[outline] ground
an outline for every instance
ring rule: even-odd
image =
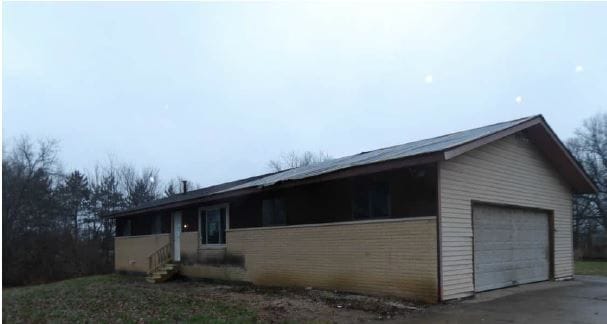
[[[592,275],[607,276],[607,261],[601,261],[595,260],[597,261],[575,261],[575,270],[576,274],[581,275]]]
[[[291,289],[261,288],[250,285],[204,281],[178,280],[162,284],[148,284],[140,277],[116,275],[107,275],[74,279],[45,285],[3,289],[3,322],[123,322],[127,323],[172,322],[216,323],[285,322],[348,323],[358,322],[411,323],[474,323],[478,322],[543,323],[564,322],[587,323],[607,323],[607,277],[579,275],[572,281],[538,283],[477,294],[475,298],[432,306],[415,304],[395,298],[380,298],[311,289]],[[575,270],[579,273],[606,274],[607,262],[597,263],[577,262]]]
[[[549,323],[573,323],[602,324],[607,323],[607,277],[578,275],[574,281],[554,282],[545,282],[492,291],[480,294],[475,298],[453,303],[449,303],[428,308],[424,311],[414,315],[408,319],[407,323],[431,323],[435,324],[452,323],[530,323],[538,324]]]
[[[107,275],[74,279],[45,285],[3,289],[3,322],[9,323],[22,322],[120,322],[131,323],[170,322],[213,323],[290,322],[349,323],[359,321],[370,322],[391,319],[404,319],[412,313],[420,311],[425,307],[395,298],[379,298],[311,289],[289,289],[261,288],[250,285],[181,279],[161,284],[149,284],[141,277],[118,275]]]

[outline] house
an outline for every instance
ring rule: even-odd
[[[153,201],[110,215],[116,220],[115,270],[148,273],[161,270],[155,279],[178,270],[184,276],[244,281],[260,285],[314,287],[378,295],[391,295],[427,302],[435,302],[470,296],[477,292],[538,281],[570,279],[573,275],[572,220],[572,194],[595,193],[596,187],[542,117],[538,115],[340,158],[317,164],[221,184]]]

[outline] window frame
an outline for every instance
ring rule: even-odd
[[[229,203],[225,203],[208,206],[203,206],[198,209],[198,243],[201,248],[225,248],[227,244],[227,237],[224,237],[225,243],[208,243],[203,244],[201,240],[202,236],[200,231],[205,230],[205,238],[207,242],[208,242],[208,236],[206,224],[207,224],[206,218],[207,216],[206,212],[209,210],[215,210],[225,208],[225,232],[229,231],[229,223],[230,225],[229,216]],[[205,226],[203,229],[201,219],[203,210],[204,211],[205,222]],[[220,230],[220,238],[223,235]]]
[[[285,198],[281,196],[273,197],[262,199],[262,222],[261,227],[269,227],[284,226],[288,226],[286,203]],[[264,203],[267,201],[271,202],[272,208],[271,213],[272,211],[272,220],[275,221],[277,216],[276,212],[280,209],[277,208],[277,202],[282,208],[282,213],[284,218],[283,222],[278,223],[274,222],[270,224],[264,224],[265,219],[264,216]]]
[[[359,221],[379,219],[388,219],[393,218],[392,213],[392,187],[390,182],[385,180],[381,180],[379,181],[372,181],[367,183],[361,184],[355,184],[351,196],[352,215],[351,216],[353,221]],[[379,217],[374,215],[373,202],[373,192],[382,185],[386,185],[388,190],[387,191],[387,211],[388,215]],[[365,202],[367,214],[365,217],[356,217],[355,215],[354,206],[356,205],[355,192],[353,192],[358,189],[358,190],[363,189],[366,202]]]

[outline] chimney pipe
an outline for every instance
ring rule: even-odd
[[[187,185],[187,180],[182,180],[182,187],[184,195],[186,193],[187,193],[188,190]]]

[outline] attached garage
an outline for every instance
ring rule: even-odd
[[[521,124],[506,131],[490,134],[480,140],[470,142],[445,153],[445,160],[439,163],[439,218],[440,300],[448,300],[472,296],[478,292],[545,280],[564,280],[573,278],[574,272],[573,259],[572,226],[573,194],[594,192],[594,185],[546,123],[540,118],[531,120],[530,124]]]
[[[549,212],[524,208],[481,204],[474,204],[473,209],[474,255],[474,283],[476,292],[506,287],[515,285],[548,280],[550,276],[550,233]]]

